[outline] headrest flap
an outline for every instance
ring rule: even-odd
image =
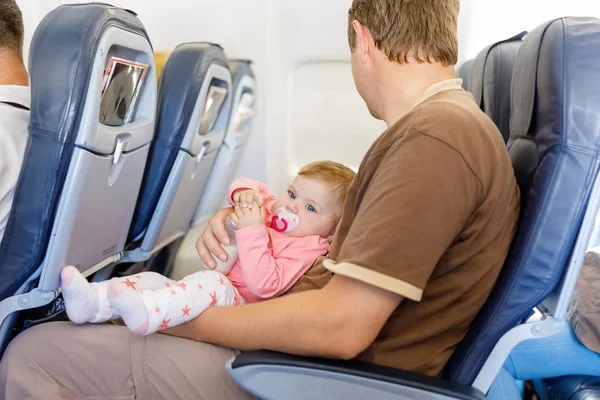
[[[545,125],[550,125],[553,119],[558,129],[571,112],[588,113],[590,117],[598,112],[598,93],[594,84],[598,79],[596,66],[600,63],[600,55],[597,50],[600,45],[600,20],[588,17],[570,17],[551,20],[543,24],[530,33],[520,50],[512,81],[511,112],[510,130],[511,136],[518,137],[535,133],[531,126],[534,119],[543,119]],[[586,135],[577,136],[584,141],[576,144],[589,148],[594,147],[597,138],[593,129]],[[598,118],[592,118],[599,124]],[[576,69],[577,73],[569,72]]]
[[[251,62],[247,60],[229,60],[229,67],[231,71],[232,77],[232,85],[235,90],[240,82],[245,76],[249,76],[254,79],[254,74],[251,68]]]
[[[462,86],[464,90],[470,91],[470,87],[471,73],[475,59],[465,61],[456,71],[458,77],[462,79]]]
[[[470,80],[468,87],[473,95],[478,106],[481,107],[483,99],[484,76],[484,72],[487,59],[490,52],[494,47],[502,43],[517,41],[521,41],[528,32],[524,31],[509,38],[492,44],[483,49],[476,58],[473,64],[470,76]]]
[[[166,141],[176,141],[175,146],[180,146],[188,127],[189,120],[194,110],[199,95],[210,67],[214,64],[221,66],[225,69],[229,69],[223,49],[218,44],[191,42],[178,45],[170,55],[164,67],[159,92],[159,102],[158,106],[159,114],[158,137]]]

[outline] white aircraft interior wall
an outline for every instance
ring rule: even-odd
[[[589,16],[600,18],[600,2],[593,0],[462,0],[462,5],[464,9],[464,21],[468,21],[463,30],[465,43],[463,43],[461,56],[459,62],[475,58],[479,51],[491,43],[507,38],[524,30],[529,31],[548,20],[559,17],[572,16]]]
[[[302,165],[314,160],[332,159],[356,168],[369,145],[386,128],[383,123],[373,119],[355,90],[351,75],[347,37],[347,13],[351,0],[132,0],[112,0],[113,4],[136,11],[146,27],[155,50],[168,50],[185,41],[209,41],[221,44],[230,58],[251,58],[258,85],[257,115],[251,138],[237,174],[266,182],[275,193],[280,193]],[[530,30],[549,18],[567,15],[590,15],[600,17],[600,2],[586,0],[462,0],[459,21],[459,62],[475,57],[480,49],[493,41],[502,39],[524,30]],[[46,13],[59,5],[73,2],[54,0],[16,0],[23,11],[26,28],[26,53],[35,28]]]

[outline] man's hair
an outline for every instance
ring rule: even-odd
[[[355,172],[351,169],[340,163],[329,161],[316,161],[305,166],[299,171],[298,175],[303,177],[316,179],[330,186],[332,194],[337,197],[339,210],[341,210],[345,201],[348,190],[355,176]],[[339,217],[339,213],[335,214]]]
[[[6,49],[13,51],[18,56],[22,58],[24,35],[24,28],[22,14],[15,0],[0,0],[0,51]]]
[[[448,66],[457,64],[458,53],[457,24],[460,0],[354,0],[348,14],[348,37],[351,50],[354,51],[356,44],[356,34],[351,23],[356,20],[369,30],[374,40],[376,47],[385,53],[389,60],[407,64],[409,57],[413,57],[419,62],[438,62]]]

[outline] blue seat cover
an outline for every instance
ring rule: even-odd
[[[534,30],[524,39],[518,55],[512,82],[509,152],[521,192],[521,212],[520,223],[509,255],[492,294],[476,318],[470,330],[458,347],[446,368],[445,378],[471,385],[497,341],[508,331],[529,316],[533,308],[546,298],[558,283],[578,233],[594,181],[599,171],[600,121],[600,21],[593,18],[562,18],[547,22]]]
[[[506,144],[509,138],[510,130],[509,124],[510,118],[510,106],[511,81],[517,54],[523,38],[527,32],[522,32],[510,38],[493,44],[481,51],[475,60],[472,69],[468,86],[478,105],[498,127]]]

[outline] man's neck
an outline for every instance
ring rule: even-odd
[[[0,85],[7,85],[28,86],[29,84],[28,74],[23,62],[15,53],[9,50],[0,50]]]
[[[432,64],[426,63],[419,64],[415,62],[411,62],[407,64],[390,63],[385,65],[382,76],[386,78],[381,81],[386,83],[381,88],[382,108],[382,118],[388,127],[392,126],[412,109],[430,86],[436,83],[449,79],[457,78],[453,66],[445,66],[436,63]]]

